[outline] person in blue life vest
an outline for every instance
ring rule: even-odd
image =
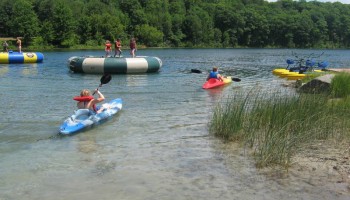
[[[208,81],[210,78],[214,78],[219,80],[222,81],[223,81],[223,77],[219,74],[218,69],[218,67],[214,66],[212,70],[209,74],[207,78]]]
[[[91,95],[89,90],[85,89],[83,89],[80,94],[80,96],[81,98],[77,104],[78,109],[88,109],[97,113],[103,111],[103,107],[102,109],[98,109],[96,108],[96,104],[104,101],[105,99],[104,95],[98,90],[95,90],[95,92],[93,92],[98,94],[98,98],[95,98]]]

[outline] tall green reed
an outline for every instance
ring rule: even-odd
[[[336,74],[332,80],[331,84],[332,96],[338,98],[346,97],[350,95],[350,74],[348,73],[338,73],[340,74]]]
[[[337,105],[329,101],[327,96],[312,94],[304,94],[287,96],[283,95],[279,92],[269,93],[262,93],[258,91],[252,91],[248,94],[238,93],[234,96],[226,103],[217,106],[214,111],[212,119],[209,125],[209,131],[215,135],[227,141],[237,141],[253,149],[254,154],[257,166],[262,167],[275,164],[282,165],[287,167],[291,161],[291,157],[298,151],[300,147],[315,140],[326,139],[334,135],[345,130],[349,130],[349,118],[342,118],[346,114],[342,108],[347,104],[342,103]]]

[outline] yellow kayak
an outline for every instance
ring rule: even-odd
[[[322,69],[324,69],[328,66],[328,62],[326,61],[325,61],[318,63],[318,68],[322,68],[317,70],[313,70],[313,66],[317,63],[315,61],[311,59],[312,60],[309,59],[305,61],[305,66],[302,66],[302,63],[303,59],[298,60],[297,64],[293,66],[294,62],[295,61],[291,59],[287,59],[286,61],[288,65],[287,68],[279,68],[275,69],[272,71],[274,75],[277,75],[283,78],[287,78],[289,80],[296,80],[304,78],[307,76],[314,75],[323,71]]]
[[[281,74],[285,72],[289,72],[289,70],[287,69],[277,68],[279,69],[274,69],[273,72],[273,74],[277,75]]]
[[[285,77],[286,78],[289,80],[298,80],[302,79],[306,77],[317,75],[319,73],[324,72],[321,70],[314,70],[313,72],[309,72],[301,74],[300,74],[297,72],[287,74]]]
[[[233,82],[232,81],[232,77],[230,76],[225,77],[222,79],[225,81],[223,81],[225,84]]]
[[[289,74],[285,77],[289,80],[297,80],[305,78],[307,75],[305,74],[301,74],[297,73],[295,74]]]
[[[294,72],[287,71],[283,72],[277,75],[283,78],[285,78],[290,75],[299,74],[299,72]]]

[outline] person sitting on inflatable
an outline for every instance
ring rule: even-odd
[[[98,90],[96,89],[94,93],[93,94],[97,93],[99,97],[96,100],[91,94],[90,96],[90,91],[86,89],[83,89],[81,92],[80,96],[77,96],[73,98],[74,100],[78,101],[77,105],[78,109],[88,109],[91,111],[98,113],[104,110],[103,109],[97,109],[96,104],[104,101],[105,99],[104,95]]]
[[[213,67],[212,71],[210,72],[207,78],[207,82],[210,78],[214,78],[217,79],[221,81],[224,81],[222,76],[218,73],[218,67]]]

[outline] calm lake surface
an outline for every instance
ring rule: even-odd
[[[37,199],[61,200],[74,199],[95,200],[99,199],[148,200],[159,199],[181,200],[194,199],[217,199],[221,200],[234,199],[348,199],[349,196],[340,195],[328,190],[326,186],[315,186],[307,183],[302,179],[281,179],[268,177],[259,172],[254,165],[254,160],[246,154],[244,149],[236,148],[223,143],[208,133],[208,123],[214,106],[235,94],[249,91],[254,88],[272,92],[283,89],[286,93],[295,91],[291,88],[284,88],[280,85],[286,81],[272,75],[272,69],[286,67],[286,58],[293,58],[292,51],[300,56],[317,55],[324,53],[317,61],[327,60],[332,68],[349,68],[350,50],[302,50],[280,49],[149,49],[137,51],[137,55],[159,57],[164,63],[159,73],[131,75],[113,75],[112,80],[99,89],[108,100],[119,97],[123,99],[123,110],[111,120],[99,126],[72,136],[58,136],[59,127],[65,118],[71,115],[77,104],[71,98],[78,95],[83,87],[92,90],[97,88],[100,82],[101,75],[70,73],[67,67],[68,57],[88,55],[103,56],[105,51],[70,51],[42,52],[45,57],[44,62],[39,64],[0,64],[0,99],[2,104],[0,123],[0,200]],[[200,74],[189,73],[191,69],[210,70],[215,64],[224,75],[231,75],[243,80],[215,90],[206,90],[200,89],[206,78],[206,73]],[[124,50],[124,56],[128,57],[128,52]]]

